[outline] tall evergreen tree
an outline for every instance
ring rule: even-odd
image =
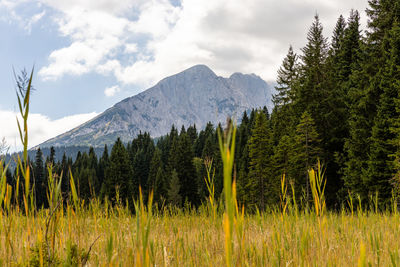
[[[307,111],[315,121],[317,129],[321,137],[321,141],[325,143],[327,139],[327,130],[328,132],[327,122],[324,117],[324,114],[326,114],[328,90],[325,83],[326,79],[326,60],[328,56],[328,45],[327,40],[323,35],[323,27],[319,19],[318,15],[316,15],[307,35],[307,44],[302,50],[303,54],[301,56],[302,64],[300,70],[299,87],[296,93],[296,114],[299,119],[302,116],[303,112]]]
[[[297,188],[299,189],[299,187],[305,190],[307,200],[310,200],[310,191],[308,175],[308,170],[316,164],[318,158],[321,154],[320,143],[319,135],[318,135],[314,121],[310,114],[306,110],[301,117],[300,123],[298,125],[296,130],[296,134],[294,138],[294,146],[291,151],[289,163],[291,172],[289,175],[295,182]]]
[[[179,164],[179,168],[176,169],[179,177],[181,188],[180,194],[186,202],[186,198],[190,203],[195,204],[199,204],[199,199],[197,194],[198,192],[197,184],[196,173],[193,163],[194,153],[188,135],[184,132],[179,138],[178,149],[179,153],[177,157]]]
[[[390,182],[396,172],[392,156],[396,154],[398,145],[394,141],[398,132],[393,130],[400,115],[398,107],[396,107],[396,102],[399,102],[400,80],[400,74],[399,70],[400,64],[400,30],[399,25],[396,21],[391,31],[386,35],[382,46],[388,49],[385,54],[386,61],[384,65],[378,73],[380,82],[379,86],[383,92],[380,97],[376,115],[372,129],[370,150],[368,163],[368,167],[366,175],[367,179],[366,184],[372,194],[375,191],[379,192],[380,197],[388,202],[391,196],[391,191],[392,187]]]
[[[249,182],[247,185],[249,202],[253,204],[257,204],[261,210],[265,210],[266,204],[271,203],[277,199],[277,183],[271,176],[272,138],[268,124],[267,118],[264,113],[259,111],[256,116],[255,122],[249,142]]]
[[[105,180],[103,184],[102,191],[102,195],[107,196],[110,200],[115,201],[116,199],[116,190],[120,191],[119,192],[119,196],[123,201],[127,200],[131,201],[133,197],[137,197],[132,194],[132,170],[131,165],[129,159],[129,155],[120,138],[118,138],[113,147],[111,152],[109,165],[106,169],[105,174]]]
[[[373,176],[380,169],[376,166],[373,168],[371,160],[378,157],[380,162],[385,161],[385,156],[379,153],[376,146],[379,138],[377,140],[378,129],[384,129],[386,123],[384,118],[390,105],[387,101],[390,94],[387,90],[391,90],[382,85],[386,82],[387,76],[382,74],[386,71],[387,65],[387,52],[390,48],[387,38],[394,22],[399,19],[400,10],[398,2],[394,0],[383,1],[373,0],[368,2],[370,6],[366,12],[369,17],[368,26],[367,37],[361,53],[360,70],[354,71],[350,80],[354,86],[349,89],[350,116],[349,123],[350,135],[345,144],[345,149],[347,156],[346,166],[344,170],[344,180],[346,187],[354,193],[360,194],[363,199],[366,199],[371,192],[369,186],[374,179],[368,171],[375,169]],[[384,174],[384,180],[387,180],[387,174]],[[374,155],[369,156],[372,151]],[[387,147],[382,149],[387,151]],[[385,134],[386,139],[389,135]],[[382,101],[379,98],[384,97]]]
[[[40,207],[45,204],[46,200],[46,196],[42,192],[46,192],[46,188],[47,182],[45,179],[46,178],[45,173],[43,161],[43,156],[42,152],[40,148],[38,148],[37,152],[36,150],[35,162],[33,171],[35,184],[36,202],[37,207]]]
[[[98,181],[100,190],[101,190],[103,183],[105,179],[105,170],[107,169],[109,162],[108,146],[106,144],[104,147],[103,153],[99,161],[97,172]]]
[[[165,174],[162,161],[161,160],[161,151],[157,148],[154,153],[151,161],[150,166],[148,181],[148,188],[149,190],[153,190],[154,196],[154,202],[158,203],[167,198],[167,184],[165,178]]]
[[[326,85],[329,90],[327,95],[326,108],[323,115],[326,127],[324,145],[324,157],[327,168],[326,174],[329,178],[327,184],[327,188],[326,193],[328,202],[331,203],[337,198],[337,193],[343,185],[343,180],[340,176],[342,171],[344,154],[343,152],[345,140],[349,135],[349,101],[348,96],[349,88],[354,85],[350,81],[350,77],[355,70],[359,69],[359,59],[361,39],[359,27],[360,25],[358,12],[351,10],[346,29],[343,29],[344,22],[342,17],[339,18],[333,37],[334,42],[332,44],[327,62],[327,74]]]
[[[168,195],[168,201],[171,205],[175,206],[180,207],[182,203],[182,198],[180,194],[181,189],[179,178],[177,173],[176,170],[172,170],[170,184],[169,182]]]
[[[274,87],[278,94],[273,95],[273,101],[274,105],[279,107],[284,106],[292,102],[294,97],[294,92],[293,87],[298,77],[298,71],[297,56],[294,52],[292,46],[290,46],[287,55],[283,61],[281,66],[278,71],[277,82],[277,86]]]

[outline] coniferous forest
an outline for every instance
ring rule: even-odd
[[[369,0],[367,29],[361,29],[359,12],[353,10],[345,17],[340,15],[331,36],[325,36],[319,17],[315,15],[306,37],[307,43],[302,49],[290,47],[278,71],[272,111],[262,107],[244,112],[239,118],[227,118],[226,124],[208,125],[202,130],[193,125],[178,128],[172,125],[168,134],[155,139],[144,131],[127,143],[118,138],[110,147],[84,149],[72,158],[69,153],[78,147],[37,149],[34,156],[28,153],[28,122],[33,73],[25,79],[16,79],[19,114],[17,121],[23,151],[8,158],[2,155],[6,149],[5,141],[0,143],[0,266],[311,266],[400,266],[399,220],[400,174],[400,0]],[[56,151],[66,151],[60,161]]]
[[[284,173],[286,179],[294,188],[300,202],[307,203],[312,199],[307,171],[316,166],[318,159],[324,167],[327,179],[326,196],[328,208],[336,209],[346,202],[349,195],[359,198],[366,204],[373,196],[379,198],[382,207],[388,204],[391,198],[399,193],[400,151],[400,3],[396,1],[382,1],[372,0],[367,11],[369,19],[366,31],[360,27],[360,14],[353,9],[346,17],[340,15],[330,38],[323,35],[323,27],[317,14],[306,35],[307,43],[297,54],[291,45],[277,74],[276,93],[273,97],[274,107],[271,113],[265,107],[245,113],[238,119],[234,171],[239,203],[250,209],[255,208],[262,210],[278,203],[281,178]],[[218,143],[217,130],[222,126],[209,124],[199,132],[195,125],[179,129],[172,126],[170,133],[155,141],[146,133],[142,133],[126,145],[117,139],[110,152],[106,146],[103,154],[99,159],[92,148],[86,153],[80,153],[73,159],[65,157],[59,162],[54,162],[54,153],[44,161],[40,149],[31,163],[33,167],[32,180],[38,192],[42,191],[47,183],[46,164],[52,161],[56,174],[67,176],[71,168],[80,197],[87,200],[94,197],[115,199],[117,193],[119,198],[128,201],[137,198],[139,185],[146,197],[152,189],[158,206],[172,203],[178,206],[188,205],[198,206],[206,199],[208,192],[204,179],[206,175],[205,159],[212,160],[212,165],[215,170],[215,193],[218,199],[222,196],[222,164]],[[36,200],[37,206],[47,205],[45,197],[37,192]],[[68,192],[68,181],[63,186],[63,192]]]

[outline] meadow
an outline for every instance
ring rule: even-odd
[[[15,176],[17,187],[7,184],[6,171],[10,163],[0,158],[0,266],[287,266],[400,266],[400,244],[398,240],[400,229],[397,200],[394,196],[387,210],[380,210],[378,196],[370,199],[369,206],[362,205],[360,199],[349,197],[347,204],[339,211],[330,211],[326,209],[324,192],[326,183],[323,167],[319,164],[308,172],[312,198],[308,205],[299,205],[292,186],[282,175],[279,204],[264,211],[246,211],[237,203],[235,177],[233,171],[236,127],[230,125],[224,133],[219,133],[219,143],[223,167],[223,180],[224,192],[222,201],[216,201],[211,164],[204,181],[208,187],[209,196],[199,208],[195,209],[188,205],[181,209],[170,205],[160,207],[152,202],[152,192],[145,202],[142,195],[129,206],[118,199],[114,201],[93,199],[86,203],[78,197],[72,172],[70,182],[71,193],[66,195],[61,192],[62,176],[54,175],[51,163],[47,169],[49,176],[46,196],[49,204],[48,208],[37,209],[34,202],[33,187],[30,183],[30,167],[27,159],[30,82],[26,91],[19,94],[18,99],[22,120],[18,122],[23,150],[22,156],[14,159],[17,166]]]
[[[49,211],[40,212],[34,216],[26,216],[15,211],[1,215],[0,250],[0,266],[82,266],[144,266],[226,266],[225,236],[221,216],[217,216],[216,221],[205,212],[183,211],[178,210],[162,214],[154,214],[148,229],[136,225],[143,222],[124,208],[118,207],[105,211],[103,207],[92,204],[88,210],[77,213],[70,207],[65,212],[59,211],[55,216],[58,226],[52,234],[48,233],[50,254],[45,243],[46,223]],[[320,218],[311,212],[307,213],[282,215],[277,213],[244,216],[243,225],[244,231],[241,241],[234,237],[233,244],[232,262],[236,266],[398,266],[400,262],[398,237],[400,233],[398,214],[363,212],[352,215],[345,212],[339,214],[329,213]],[[149,231],[146,243],[143,231]]]

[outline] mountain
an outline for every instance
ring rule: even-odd
[[[173,124],[179,129],[183,125],[187,126],[196,124],[197,129],[201,129],[210,121],[214,123],[225,122],[228,115],[240,120],[243,111],[264,106],[271,108],[271,87],[257,75],[249,74],[234,73],[228,78],[219,77],[211,69],[204,65],[197,65],[175,75],[165,78],[152,87],[134,96],[125,99],[89,121],[67,132],[49,140],[38,146],[42,147],[57,146],[102,146],[106,144],[112,144],[119,137],[126,142],[131,140],[141,131],[150,132],[152,137],[158,137],[169,132]]]

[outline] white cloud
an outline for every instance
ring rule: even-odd
[[[128,54],[135,53],[138,51],[138,48],[136,43],[127,43],[129,44],[125,44],[125,48],[124,53]]]
[[[109,87],[104,90],[104,94],[108,97],[112,97],[113,96],[117,93],[121,91],[120,90],[119,86],[116,85],[114,86]]]
[[[43,18],[45,16],[46,12],[44,9],[43,11],[34,15],[30,18],[26,24],[25,29],[26,30],[30,33],[33,25]]]
[[[95,117],[98,113],[92,112],[93,113],[82,114],[78,114],[65,117],[59,119],[53,120],[41,114],[33,113],[28,116],[28,129],[29,147],[32,147],[69,130]],[[17,113],[6,110],[0,110],[0,121],[1,125],[0,132],[0,140],[4,137],[6,141],[11,148],[11,151],[16,151],[22,149],[19,137],[17,122],[16,123]]]
[[[24,29],[30,34],[33,26],[35,24],[38,22],[45,16],[46,12],[47,11],[43,10],[38,13],[32,14],[26,10],[23,12],[18,8],[22,6],[27,6],[33,3],[32,1],[28,0],[0,0],[0,20],[9,23],[16,22],[18,26]],[[42,4],[36,3],[38,8]],[[30,10],[30,7],[25,9]]]
[[[325,27],[325,35],[329,37],[340,13],[347,16],[351,8],[363,11],[366,7],[366,0],[286,0],[278,1],[250,0],[246,1],[238,0],[227,1],[223,0],[182,0],[180,6],[175,6],[166,0],[117,0],[109,1],[83,0],[62,1],[50,0],[40,0],[45,4],[57,10],[61,17],[57,20],[60,34],[71,39],[71,44],[50,53],[49,64],[41,69],[39,73],[43,79],[56,79],[65,75],[80,75],[91,72],[95,72],[105,75],[113,74],[120,83],[148,86],[166,76],[180,71],[195,64],[207,64],[220,75],[228,75],[236,71],[255,73],[267,80],[273,80],[290,43],[298,50],[305,44],[307,30],[312,22],[314,14],[318,12]],[[364,23],[366,19],[364,12],[361,12]]]

